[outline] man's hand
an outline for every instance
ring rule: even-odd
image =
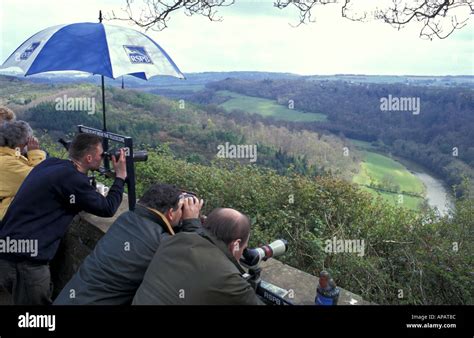
[[[115,156],[112,156],[112,163],[115,171],[116,177],[125,180],[127,176],[125,153],[124,148],[120,149],[120,155],[119,160],[115,159]]]
[[[183,209],[182,218],[183,220],[188,219],[190,219],[199,218],[199,214],[204,202],[201,198],[200,202],[196,197],[188,197],[184,199],[183,204]]]
[[[39,150],[40,148],[38,140],[36,137],[30,136],[27,140],[27,145],[28,151],[33,150]]]

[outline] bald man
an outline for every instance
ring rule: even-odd
[[[263,305],[250,284],[242,276],[245,272],[238,262],[244,250],[248,244],[250,233],[250,221],[247,216],[233,209],[221,208],[212,211],[208,216],[202,229],[196,233],[180,233],[164,241],[156,252],[146,272],[144,279],[133,300],[133,305]]]

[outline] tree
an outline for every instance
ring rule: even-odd
[[[435,37],[442,39],[446,38],[457,29],[461,29],[466,25],[470,15],[474,13],[474,0],[391,0],[391,5],[380,8],[378,5],[374,8],[367,7],[367,2],[359,0],[277,0],[274,5],[279,8],[285,8],[291,5],[297,8],[300,14],[298,26],[307,22],[312,22],[312,10],[318,5],[337,4],[341,4],[341,16],[353,21],[380,20],[391,25],[396,28],[400,29],[410,22],[421,22],[423,26],[420,32],[420,37],[427,38],[431,40]]]
[[[313,16],[316,9],[319,5],[341,5],[341,17],[354,21],[380,20],[398,29],[404,28],[407,24],[417,22],[422,23],[420,38],[432,39],[436,37],[443,40],[456,30],[464,27],[472,14],[474,14],[474,0],[394,0],[382,7],[375,4],[380,2],[371,2],[359,0],[276,0],[272,5],[280,10],[295,6],[299,14],[297,27],[305,23],[314,22]],[[221,21],[222,17],[216,16],[218,8],[234,5],[234,0],[126,0],[125,17],[116,16],[114,12],[108,17],[109,19],[130,21],[145,29],[162,30],[166,28],[172,12],[183,10],[187,16],[202,15],[213,21]],[[371,8],[367,5],[376,7]]]
[[[470,15],[474,14],[474,1],[470,0],[440,0],[432,1],[428,0],[415,2],[412,4],[402,4],[402,1],[393,0],[393,6],[385,12],[381,11],[376,14],[376,18],[384,21],[399,29],[400,29],[406,24],[413,20],[422,22],[423,26],[420,32],[420,37],[432,40],[434,36],[443,39],[447,37],[457,29],[461,29],[466,25]],[[463,19],[458,19],[459,14]],[[465,9],[468,11],[463,11]]]
[[[114,20],[130,21],[142,28],[155,30],[159,31],[165,29],[170,18],[169,15],[173,12],[180,10],[184,10],[185,14],[189,16],[198,15],[202,15],[208,17],[210,21],[221,21],[222,17],[216,17],[217,12],[216,8],[229,6],[234,4],[234,0],[142,0],[141,2],[132,0],[126,0],[125,17],[116,16],[114,12],[108,18]]]

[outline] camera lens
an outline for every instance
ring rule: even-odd
[[[148,160],[148,155],[146,150],[141,150],[139,151],[135,151],[134,154],[133,158],[135,162],[144,162]]]

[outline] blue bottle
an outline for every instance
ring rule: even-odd
[[[315,305],[321,305],[326,306],[337,305],[340,293],[340,289],[338,288],[328,272],[326,271],[321,271],[319,278],[319,283],[317,287],[315,301]]]

